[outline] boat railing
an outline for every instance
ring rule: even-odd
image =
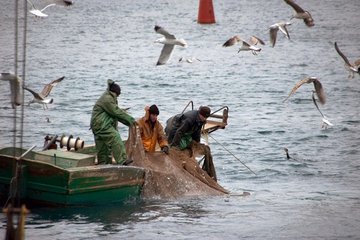
[[[212,112],[206,121],[206,123],[203,127],[202,132],[203,135],[206,135],[219,129],[223,129],[227,126],[228,114],[229,110],[228,106],[224,106]],[[187,104],[181,113],[182,115],[190,105],[191,106],[191,110],[194,110],[194,104],[192,100],[187,103]]]
[[[202,134],[209,134],[219,129],[224,129],[227,125],[228,116],[229,108],[226,106],[225,106],[211,113],[207,120],[206,119],[206,124],[204,125],[202,130]],[[222,113],[221,111],[222,109]]]
[[[182,115],[184,113],[187,108],[191,105],[191,110],[195,109],[194,108],[194,106],[193,101],[189,101],[189,102],[185,107],[181,113]]]

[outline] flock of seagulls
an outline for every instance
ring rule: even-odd
[[[250,41],[245,41],[241,39],[239,35],[235,35],[226,41],[223,45],[223,47],[227,47],[235,45],[237,43],[242,44],[238,52],[243,51],[251,51],[253,55],[257,55],[257,51],[258,52],[262,51],[260,47],[256,47],[257,44],[265,45],[264,41],[257,37],[253,36],[248,40]],[[270,42],[272,47],[274,47],[277,39],[277,34],[279,30],[283,33],[286,38],[290,40],[290,36],[287,27],[293,23],[286,21],[281,21],[270,26],[269,28]],[[314,21],[309,12],[304,10],[292,0],[283,0],[292,7],[295,11],[293,15],[290,20],[294,18],[303,19],[306,25],[310,27],[314,26]]]
[[[239,35],[235,35],[226,41],[223,45],[223,47],[228,47],[233,45],[237,43],[241,43],[242,45],[239,50],[238,53],[241,51],[251,51],[254,55],[258,54],[255,52],[260,52],[261,48],[255,46],[258,44],[265,45],[264,41],[257,37],[253,36],[248,40],[250,41],[245,41],[241,39]],[[309,12],[304,10],[292,0],[283,0],[288,4],[294,9],[294,13],[291,17],[290,20],[294,18],[302,19],[307,26],[310,27],[314,26],[314,21]],[[270,42],[272,47],[274,47],[277,39],[277,34],[279,30],[284,34],[286,38],[290,40],[290,36],[287,27],[293,23],[286,21],[281,21],[270,26],[269,28]]]
[[[164,37],[156,40],[155,43],[159,43],[164,44],[159,58],[156,65],[163,65],[167,63],[170,58],[175,46],[178,45],[183,47],[187,47],[187,44],[184,39],[178,39],[172,34],[171,34],[162,27],[156,25],[154,28],[155,32],[163,35]],[[257,55],[261,50],[261,48],[255,45],[265,45],[265,42],[259,38],[255,36],[251,36],[249,40],[244,40],[238,35],[234,35],[226,41],[223,45],[223,47],[228,47],[233,46],[237,44],[241,45],[238,51],[238,53],[241,51],[250,51],[253,55]],[[294,12],[290,19],[290,20],[294,18],[303,20],[307,27],[311,27],[315,25],[312,17],[309,11],[304,10],[297,4],[292,0],[283,0],[294,9]],[[286,27],[293,23],[287,21],[283,21],[274,24],[269,27],[270,41],[272,47],[274,47],[277,39],[277,34],[279,30],[284,34],[287,39],[291,39],[289,33]],[[194,61],[189,61],[187,62],[191,63]]]
[[[287,97],[284,101],[286,101],[291,95],[295,93],[297,89],[301,86],[306,83],[313,83],[316,91],[312,90],[312,100],[316,108],[322,116],[322,128],[326,128],[333,125],[322,112],[319,107],[316,100],[315,95],[316,94],[319,102],[324,105],[326,100],[325,95],[321,82],[315,77],[306,77],[298,82],[293,88]],[[304,23],[309,27],[314,26],[314,21],[311,15],[308,11],[305,11],[298,5],[292,0],[283,0],[293,8],[295,12],[291,18],[303,19]],[[354,78],[354,74],[356,73],[360,74],[360,59],[356,60],[352,65],[344,54],[340,50],[336,41],[334,45],[336,52],[341,56],[344,61],[345,65],[344,64],[345,69],[349,72],[348,78]],[[272,41],[273,46],[275,45],[276,39],[276,34],[278,30],[274,30],[271,32],[272,27],[275,29],[277,27],[285,34],[288,39],[291,37],[289,36],[285,26],[279,27],[281,26],[272,25],[274,26],[270,27],[270,39],[274,39]],[[288,160],[297,160],[289,156],[288,148],[284,148],[285,153]],[[273,33],[275,37],[271,37]],[[291,23],[287,24],[290,25]]]
[[[155,42],[165,44],[158,60],[157,65],[163,65],[168,62],[176,44],[185,48],[188,44],[182,39],[178,39],[163,28],[156,25],[154,29],[156,33],[162,34],[164,37],[155,41]],[[253,55],[257,55],[261,50],[260,45],[265,45],[264,41],[258,37],[252,36],[247,40],[242,39],[239,35],[235,35],[225,41],[222,47],[229,47],[237,45],[240,45],[238,52],[245,51],[250,51]],[[320,110],[314,97],[314,93],[316,93],[318,100],[321,104],[325,104],[325,94],[321,82],[315,77],[306,77],[298,82],[293,88],[288,96],[284,101],[284,102],[300,88],[304,83],[313,83],[315,90],[313,94],[314,104],[322,116],[323,122],[327,127],[332,125]],[[284,0],[294,11],[289,20],[298,19],[303,20],[306,26],[311,27],[315,26],[314,20],[309,11],[307,11],[302,8],[292,0]],[[269,27],[270,43],[272,47],[275,47],[278,31],[282,32],[285,37],[290,40],[290,36],[287,27],[293,23],[289,21],[282,21],[274,24]],[[352,73],[359,71],[360,60],[351,65],[345,56],[340,51],[335,42],[335,47],[337,51],[344,60],[346,68]],[[179,62],[185,62],[184,58],[180,58]],[[194,60],[187,60],[191,64]]]
[[[28,103],[37,103],[42,104],[44,110],[48,108],[47,105],[53,103],[53,98],[48,98],[53,88],[65,78],[63,77],[54,80],[44,86],[41,92],[37,92],[27,87],[22,86],[23,82],[20,77],[10,73],[1,73],[0,80],[10,82],[11,100],[12,109],[23,104],[22,88],[33,94],[33,99]],[[322,118],[322,128],[326,128],[333,125],[321,111],[317,103],[318,100],[323,106],[326,102],[326,98],[324,90],[320,80],[316,77],[307,77],[297,82],[283,102],[287,101],[299,88],[305,84],[309,84],[313,83],[314,89],[312,92],[312,100],[315,106]],[[161,26],[155,25],[154,29],[156,33],[160,34],[164,37],[155,40],[155,43],[164,44],[156,65],[163,65],[168,62],[176,45],[186,48],[188,45],[185,40],[176,38],[175,35],[171,34]],[[256,36],[252,36],[247,40],[242,39],[239,35],[235,35],[225,41],[222,47],[231,47],[236,45],[240,45],[238,52],[245,51],[250,51],[253,55],[257,55],[261,50],[260,45],[265,45],[265,42]],[[27,0],[31,8],[28,13],[40,18],[45,18],[49,16],[44,11],[48,8],[55,5],[62,6],[69,6],[74,4],[71,0],[41,0],[43,6],[39,8],[31,1]],[[303,9],[293,0],[284,0],[294,11],[290,19],[298,19],[303,20],[304,24],[309,27],[313,27],[315,24],[310,12]],[[289,41],[290,35],[287,28],[293,24],[289,21],[282,21],[271,25],[269,28],[270,43],[271,47],[275,47],[279,30]],[[356,59],[352,64],[339,48],[336,41],[334,45],[336,51],[343,60],[345,69],[349,72],[348,78],[354,78],[356,72],[360,75],[360,59]],[[182,63],[184,62],[188,63],[201,62],[200,59],[193,57],[189,58],[181,57],[178,62]],[[284,148],[287,159],[297,160],[290,156],[288,149]],[[46,118],[47,122],[50,122],[49,118]]]
[[[7,81],[10,83],[10,92],[12,109],[23,104],[23,100],[22,89],[26,90],[32,94],[34,98],[28,104],[34,103],[38,103],[42,104],[44,109],[48,109],[47,104],[53,103],[53,99],[48,97],[53,87],[54,87],[65,78],[63,77],[55,80],[50,82],[51,83],[45,85],[41,92],[38,93],[27,87],[23,87],[23,82],[21,78],[12,73],[1,73],[0,80]],[[69,6],[74,4],[71,0],[42,0],[40,1],[43,6],[40,10],[32,1],[28,0],[27,1],[30,5],[29,13],[37,17],[42,18],[49,17],[44,11],[48,8],[55,5],[64,6]]]
[[[161,26],[155,25],[154,29],[156,33],[164,36],[154,41],[157,43],[164,44],[156,65],[163,65],[168,62],[176,45],[186,48],[188,45],[184,39],[176,38],[175,35],[171,34]],[[223,47],[229,47],[237,45],[240,45],[238,52],[245,51],[250,51],[253,55],[257,55],[261,50],[260,45],[265,45],[265,42],[256,36],[252,36],[247,40],[242,39],[239,35],[235,35],[224,42]],[[316,107],[323,117],[323,122],[330,126],[332,125],[321,111],[316,103],[314,96],[315,93],[318,99],[321,104],[325,104],[325,94],[321,82],[315,77],[307,77],[297,82],[287,97],[284,102],[300,88],[305,83],[314,83],[313,99]],[[1,80],[9,81],[11,89],[11,102],[13,108],[22,104],[22,95],[20,89],[22,89],[22,81],[19,77],[9,73],[2,73],[0,79]],[[54,86],[55,86],[64,79],[64,76],[45,85],[42,91],[38,93],[27,87],[23,87],[35,97],[29,104],[35,102],[42,104],[44,109],[47,108],[47,104],[53,103],[53,98],[47,98]],[[74,3],[70,0],[41,0],[43,5],[42,9],[37,8],[30,0],[27,0],[31,7],[30,13],[38,17],[47,17],[48,15],[43,12],[46,9],[51,6],[57,5],[62,6],[69,6]],[[294,11],[290,19],[298,19],[303,20],[306,26],[311,27],[315,25],[312,17],[309,11],[307,11],[302,8],[292,0],[284,0],[285,3],[292,7]],[[291,39],[287,27],[293,23],[285,20],[274,24],[269,27],[270,43],[272,47],[275,47],[277,36],[279,29],[287,39]],[[354,73],[360,73],[360,58],[351,64],[345,55],[340,50],[336,42],[335,43],[335,49],[345,62],[345,69],[349,71],[349,78],[354,78]],[[181,57],[178,62],[185,62],[190,63],[197,62],[201,62],[201,60],[195,57],[187,58]]]

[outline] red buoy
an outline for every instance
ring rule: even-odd
[[[215,17],[212,0],[199,0],[199,4],[198,19],[198,23],[203,24],[211,24],[217,22],[215,21]]]

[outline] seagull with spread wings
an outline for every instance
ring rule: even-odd
[[[359,73],[360,75],[360,59],[358,59],[353,63],[355,64],[350,64],[350,62],[346,56],[342,53],[338,47],[337,42],[334,43],[337,53],[343,58],[343,59],[345,63],[345,69],[349,71],[348,79],[349,78],[354,78],[354,73]]]
[[[292,0],[283,0],[294,9],[294,13],[292,17],[291,18],[303,19],[304,23],[309,27],[315,26],[314,21],[310,13],[309,12],[304,10],[297,4]]]
[[[290,36],[286,27],[292,24],[291,22],[279,22],[274,24],[269,27],[270,38],[270,42],[273,48],[275,45],[277,37],[277,33],[279,30],[284,34],[286,38],[290,39]]]
[[[253,55],[257,55],[258,54],[256,53],[261,51],[261,48],[254,46],[258,44],[265,45],[264,41],[259,38],[255,36],[251,36],[248,42],[243,40],[239,35],[235,35],[226,41],[222,46],[224,47],[228,47],[232,46],[236,44],[241,44],[241,46],[238,51],[238,53],[241,51],[251,51]]]
[[[156,40],[155,39],[155,43],[159,43],[164,44],[160,55],[156,65],[164,65],[170,58],[174,48],[176,44],[183,47],[187,47],[187,42],[183,39],[178,39],[163,28],[159,26],[155,25],[154,29],[156,33],[158,33],[165,36]]]
[[[291,91],[288,96],[284,101],[285,102],[291,95],[295,93],[297,89],[301,87],[303,84],[308,83],[313,83],[314,85],[315,90],[320,103],[323,104],[325,104],[326,100],[325,94],[321,83],[316,77],[307,77],[301,80],[297,83],[295,85]]]
[[[53,87],[54,87],[60,82],[64,79],[64,76],[60,78],[55,80],[54,80],[48,84],[46,84],[40,93],[38,93],[26,87],[24,87],[24,89],[30,92],[34,97],[34,99],[29,102],[29,104],[34,103],[39,103],[43,105],[44,111],[46,106],[47,109],[47,104],[49,104],[53,103],[53,99],[51,98],[47,98],[49,95]]]
[[[22,79],[14,74],[10,73],[1,73],[0,78],[0,80],[7,81],[9,81],[10,85],[11,99],[12,108],[16,108],[14,107],[19,106],[23,103],[22,90]]]
[[[31,5],[31,8],[29,12],[37,17],[44,18],[49,16],[43,12],[46,9],[51,6],[58,5],[65,6],[69,6],[73,4],[74,3],[70,0],[49,0],[45,1],[46,6],[41,9],[38,8],[29,0],[26,1]]]

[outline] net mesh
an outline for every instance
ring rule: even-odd
[[[221,186],[200,167],[195,157],[199,154],[203,154],[203,150],[201,146],[193,146],[192,152],[185,150],[181,151],[171,147],[169,154],[167,155],[161,152],[145,153],[137,127],[132,127],[129,131],[129,137],[126,146],[128,157],[134,161],[132,165],[142,167],[146,170],[146,175],[142,193],[144,198],[176,198],[186,196],[213,195],[221,195],[226,194],[229,192]]]

